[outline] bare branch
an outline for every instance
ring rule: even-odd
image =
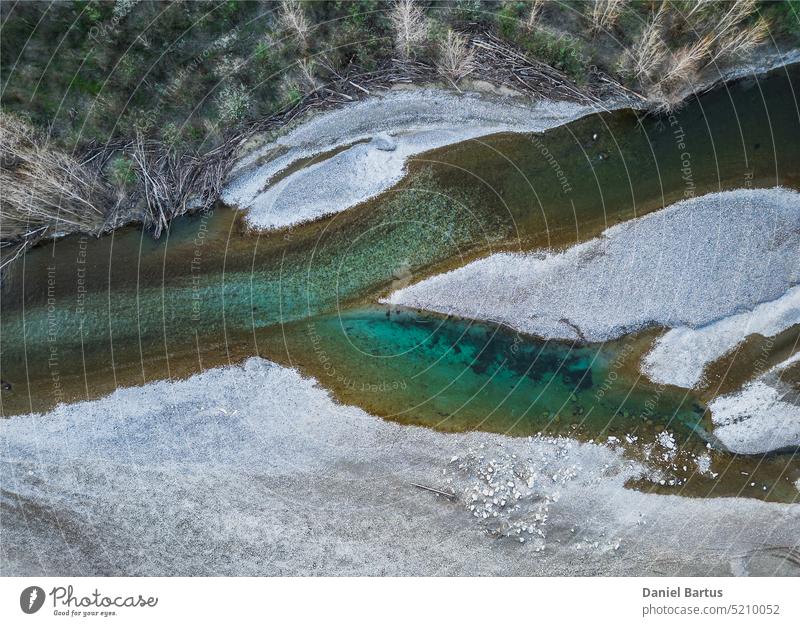
[[[663,38],[662,28],[665,9],[663,4],[645,27],[640,37],[634,46],[626,52],[626,63],[629,67],[629,71],[639,80],[651,80],[656,71],[663,65],[668,55],[668,49]]]
[[[9,239],[23,235],[33,229],[72,230],[96,231],[103,224],[109,197],[108,191],[88,171],[66,154],[48,146],[46,141],[24,122],[15,116],[2,112],[0,116],[0,180],[3,192],[0,201],[0,239]]]
[[[759,18],[759,20],[752,26],[741,31],[735,30],[721,40],[711,62],[721,59],[737,58],[746,56],[752,52],[755,48],[766,40],[770,31],[770,23],[764,18]]]
[[[439,59],[438,68],[440,72],[455,84],[474,70],[474,52],[468,44],[466,36],[449,29],[445,38],[440,44],[439,49],[440,54]]]
[[[525,22],[525,27],[528,32],[533,31],[537,24],[544,4],[544,0],[531,0],[528,15]]]
[[[665,85],[680,83],[685,83],[691,80],[699,69],[704,65],[703,62],[709,55],[711,47],[711,37],[707,36],[690,46],[686,46],[671,55],[668,67],[661,77],[661,82]]]
[[[415,4],[414,0],[397,0],[390,14],[390,19],[394,33],[396,50],[402,59],[408,60],[414,57],[416,49],[427,39],[427,20],[421,8]]]

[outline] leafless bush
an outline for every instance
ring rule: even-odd
[[[769,33],[769,24],[763,17],[750,27],[742,25],[757,9],[757,0],[735,0],[729,3],[698,2],[682,17],[688,24],[688,18],[694,15],[692,30],[700,37],[694,43],[689,44],[674,52],[670,51],[663,38],[666,4],[662,4],[656,15],[644,30],[638,42],[626,54],[624,68],[638,79],[653,107],[664,110],[670,110],[683,100],[685,93],[700,72],[714,62],[746,55],[766,39]]]
[[[598,32],[605,31],[612,27],[616,22],[624,6],[624,0],[594,0],[592,11],[590,15],[591,21],[591,28],[593,32]]]
[[[455,84],[469,74],[474,70],[474,51],[469,47],[467,37],[450,29],[448,29],[446,37],[440,42],[439,49],[439,62],[437,65],[440,72]]]
[[[727,60],[747,55],[767,38],[770,26],[767,20],[760,18],[753,25],[747,26],[743,23],[757,11],[757,0],[737,0],[727,3],[713,3],[708,0],[704,0],[694,5],[684,16],[685,20],[696,14],[697,19],[693,30],[702,34],[710,53],[707,64],[722,60]],[[722,6],[724,11],[720,17],[717,11],[711,10]]]
[[[390,20],[394,33],[395,47],[400,57],[406,60],[413,58],[417,48],[425,42],[427,35],[427,21],[423,11],[413,0],[396,0],[390,15]]]
[[[694,0],[688,10],[684,13],[683,17],[687,20],[692,17],[699,13],[702,13],[705,9],[711,5],[711,0]]]
[[[304,93],[309,93],[315,91],[319,86],[317,81],[316,74],[317,69],[315,61],[312,59],[307,58],[305,59],[301,59],[297,64],[297,72],[299,80],[299,86]]]
[[[308,21],[298,0],[281,0],[279,15],[280,22],[283,27],[295,36],[301,49],[305,50],[308,45],[308,37],[310,29]]]
[[[723,36],[735,26],[743,21],[747,17],[753,14],[757,8],[757,0],[735,0],[730,3],[730,7],[719,21],[715,30],[720,38]]]
[[[18,117],[2,112],[0,116],[0,147],[2,194],[0,198],[0,241],[29,236],[33,232],[52,234],[71,231],[96,231],[104,224],[110,194],[95,178],[70,156],[47,146],[47,142]]]

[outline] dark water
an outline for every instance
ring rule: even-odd
[[[800,116],[795,98],[800,70],[795,66],[759,80],[741,81],[703,95],[671,118],[642,116],[628,110],[594,115],[539,135],[498,135],[430,152],[411,162],[408,176],[395,189],[354,209],[313,224],[264,235],[246,233],[234,211],[220,207],[213,214],[177,219],[159,242],[132,226],[100,239],[70,237],[36,249],[15,266],[2,287],[0,343],[3,389],[2,415],[46,409],[58,402],[99,396],[118,386],[191,373],[258,353],[314,375],[339,398],[386,417],[448,430],[482,429],[517,434],[544,432],[572,433],[584,438],[618,436],[642,429],[650,433],[666,427],[702,448],[703,397],[683,390],[655,388],[637,373],[636,359],[652,338],[646,335],[596,347],[544,342],[488,325],[387,310],[372,304],[387,290],[497,250],[520,250],[565,245],[593,237],[610,225],[657,209],[685,197],[737,187],[800,186]]]

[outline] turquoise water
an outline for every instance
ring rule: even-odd
[[[534,339],[497,326],[381,307],[367,307],[303,322],[300,328],[287,328],[280,340],[289,358],[297,354],[303,366],[346,401],[354,401],[368,409],[401,421],[455,431],[481,429],[520,435],[538,432],[576,433],[622,437],[638,430],[668,427],[687,438],[702,423],[703,407],[684,392],[656,387],[642,380],[632,382],[623,372],[636,359],[633,340],[590,346]]]

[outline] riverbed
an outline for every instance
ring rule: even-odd
[[[651,383],[637,366],[657,338],[657,327],[606,342],[542,339],[496,323],[462,320],[377,304],[383,295],[494,253],[542,254],[591,240],[609,227],[707,193],[746,188],[800,188],[800,142],[785,139],[800,136],[800,123],[794,98],[799,71],[795,65],[759,79],[747,78],[704,94],[670,117],[653,117],[633,110],[601,111],[542,132],[493,134],[411,156],[401,181],[376,197],[318,220],[261,232],[235,207],[218,206],[212,213],[176,219],[159,242],[132,226],[99,239],[71,236],[31,251],[9,274],[2,287],[2,412],[5,417],[49,410],[59,404],[101,397],[118,389],[166,379],[176,379],[258,355],[316,378],[338,400],[389,420],[460,432],[478,429],[517,436],[560,435],[585,441],[618,442],[632,458],[645,459],[664,435],[675,440],[676,457],[655,460],[665,472],[664,484],[649,482],[646,489],[686,495],[743,495],[770,500],[793,501],[800,469],[793,453],[743,458],[714,447],[707,408],[712,392]],[[792,337],[784,337],[765,350],[763,369],[781,362]],[[724,378],[747,381],[756,374],[752,363],[742,359],[732,362]]]

